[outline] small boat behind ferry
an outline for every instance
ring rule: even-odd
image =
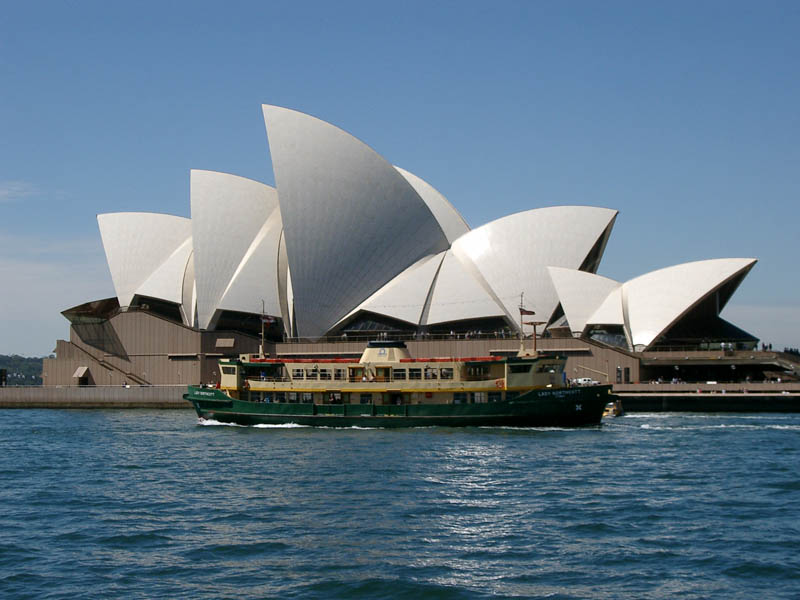
[[[603,417],[619,417],[624,415],[624,412],[621,399],[617,398],[615,400],[608,402],[604,410]]]
[[[611,400],[609,385],[569,387],[564,373],[565,357],[521,350],[514,356],[412,358],[403,342],[397,341],[370,341],[359,360],[345,358],[319,359],[268,358],[258,355],[242,355],[237,359],[220,361],[221,376],[218,389],[190,386],[184,398],[192,403],[200,418],[245,425],[264,424],[289,424],[336,427],[491,426],[533,427],[538,426],[584,426],[600,424],[606,404]]]

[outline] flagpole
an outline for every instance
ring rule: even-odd
[[[544,324],[546,323],[543,321],[536,321],[524,322],[523,317],[527,315],[532,316],[536,314],[535,311],[529,310],[525,308],[522,302],[523,297],[521,293],[521,302],[519,307],[520,315],[520,320],[521,342],[520,352],[524,354],[524,324],[533,325],[533,355],[537,355],[537,330],[536,332],[537,325]]]
[[[265,358],[264,352],[265,340],[265,303],[263,298],[262,300],[262,304],[261,327],[261,341],[260,354],[260,358]]]
[[[520,355],[524,354],[524,325],[523,320],[524,302],[523,304],[524,291],[522,291],[520,295],[520,303],[519,307],[520,317]]]

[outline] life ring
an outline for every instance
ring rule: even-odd
[[[504,380],[502,379],[496,379],[495,382],[496,387],[502,389],[504,385]]]

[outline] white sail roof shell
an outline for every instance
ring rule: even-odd
[[[586,324],[607,325],[626,325],[625,320],[623,302],[623,285],[612,290],[590,317],[587,319]]]
[[[505,316],[504,309],[492,298],[455,257],[451,250],[436,255],[425,257],[404,271],[384,286],[349,314],[346,318],[362,310],[390,317],[416,325],[431,325],[461,320]]]
[[[99,214],[97,218],[109,269],[120,306],[127,307],[142,285],[183,246],[191,242],[191,220],[182,217],[153,213],[133,212]],[[147,285],[148,295],[180,302],[180,295],[175,296],[176,286],[181,282],[174,282],[161,278],[156,278]],[[180,271],[179,257],[175,256],[174,266]]]
[[[281,231],[280,214],[276,190],[262,183],[234,175],[210,171],[192,170],[191,175],[191,205],[198,326],[203,329],[209,328],[219,308],[259,314],[262,310],[262,298],[267,314],[281,315],[277,284],[278,247]]]
[[[136,294],[162,299],[179,304],[184,304],[184,292],[185,278],[189,261],[192,255],[192,241],[191,237],[185,240],[148,278],[144,283],[137,288]],[[187,283],[193,286],[193,280]]]
[[[547,267],[555,288],[560,302],[573,333],[582,333],[586,325],[613,291],[618,290],[622,284],[616,281],[595,274],[573,269],[568,269],[557,267]],[[622,325],[622,312],[620,303],[618,313],[615,317]],[[616,320],[603,324],[617,324]]]
[[[757,260],[747,258],[710,260],[678,265],[643,275],[622,284],[589,272],[596,269],[617,214],[616,210],[581,206],[545,207],[507,216],[471,231],[462,217],[440,192],[414,174],[392,165],[359,140],[328,123],[296,111],[265,105],[263,109],[278,190],[243,177],[209,171],[191,171],[192,219],[153,213],[110,213],[97,216],[109,268],[121,307],[129,306],[137,294],[180,304],[185,323],[212,329],[221,310],[261,313],[282,316],[287,330],[301,336],[322,336],[346,316],[365,310],[422,326],[479,318],[503,316],[516,325],[521,292],[527,309],[535,310],[539,320],[548,320],[560,301],[573,332],[584,331],[587,325],[622,325],[633,349],[646,349],[702,301],[730,282],[737,284]],[[729,285],[716,298],[720,310],[736,285]]]
[[[731,279],[752,268],[757,259],[749,258],[729,258],[708,260],[686,263],[651,272],[626,282],[623,287],[623,300],[634,349],[648,348],[663,333],[699,302]]]
[[[455,256],[452,251],[447,251],[437,274],[425,320],[423,324],[431,325],[461,320],[505,316],[505,312],[502,306],[492,297]]]
[[[297,111],[265,105],[263,110],[286,238],[286,245],[294,299],[294,326],[299,336],[322,336],[340,319],[394,277],[423,257],[446,250],[450,244],[427,205],[403,176],[390,164],[367,145],[335,126]]]
[[[350,313],[348,317],[362,310],[369,311],[413,324],[418,326],[427,301],[431,287],[444,257],[445,252],[424,257],[398,275],[376,292]]]
[[[278,258],[278,249],[282,227],[280,211],[277,207],[264,223],[252,242],[219,302],[218,308],[243,312],[260,313],[263,309],[266,315],[282,316],[282,309],[279,301],[277,272],[279,267]],[[264,305],[260,304],[263,299]]]
[[[414,174],[395,165],[396,170],[409,182],[426,204],[438,222],[450,244],[470,229],[463,218],[451,203],[435,188],[427,182]]]
[[[512,323],[519,317],[518,309],[521,292],[527,309],[535,311],[539,319],[548,320],[558,304],[558,297],[547,270],[548,265],[578,269],[601,238],[607,236],[618,211],[611,209],[581,206],[561,206],[535,209],[507,216],[470,231],[454,242],[453,251],[466,267],[473,265],[487,292],[495,297],[503,306]]]

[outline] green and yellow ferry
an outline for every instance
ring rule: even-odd
[[[514,356],[491,356],[460,358],[412,358],[403,342],[397,341],[369,342],[359,361],[345,358],[315,359],[268,358],[257,355],[241,355],[238,359],[220,360],[221,375],[218,387],[190,386],[184,398],[192,403],[201,419],[246,425],[265,424],[291,424],[336,427],[504,426],[522,427],[598,425],[610,399],[610,385],[568,387],[564,373],[565,357],[521,350]]]

